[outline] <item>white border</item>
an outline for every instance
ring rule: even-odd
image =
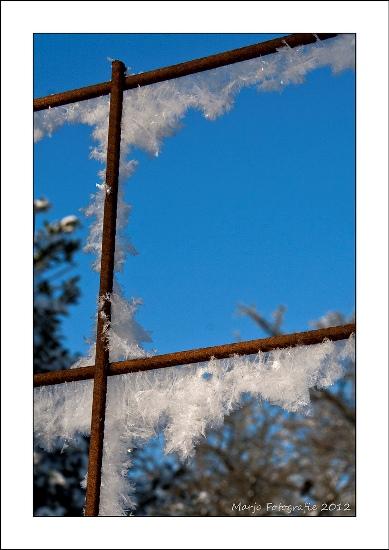
[[[388,2],[16,2],[4,1],[2,5],[2,135],[3,139],[2,172],[2,301],[3,333],[2,360],[2,432],[3,438],[2,477],[3,548],[370,548],[387,548],[387,249],[387,194],[388,108],[387,66]],[[32,487],[31,457],[32,447],[31,421],[32,279],[31,267],[32,193],[32,32],[227,32],[282,33],[313,32],[357,32],[357,121],[357,233],[358,433],[358,514],[357,518],[136,518],[31,518]]]

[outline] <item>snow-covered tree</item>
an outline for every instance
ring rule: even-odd
[[[68,314],[69,307],[76,304],[79,296],[78,276],[68,275],[74,265],[74,256],[80,246],[80,242],[74,234],[80,222],[75,216],[67,216],[58,221],[44,222],[34,235],[34,373],[68,368],[77,358],[63,346],[61,331],[62,317]],[[61,515],[81,515],[84,502],[84,492],[80,486],[87,464],[87,440],[81,437],[78,448],[68,449],[66,453],[58,451],[49,454],[36,447],[34,453],[34,515]],[[50,203],[45,199],[35,199],[34,204],[34,215],[42,214],[50,208]]]
[[[66,315],[70,306],[76,304],[79,296],[78,276],[65,277],[73,266],[75,252],[80,248],[80,241],[74,237],[74,232],[79,223],[75,216],[67,216],[60,220],[52,222],[44,222],[41,228],[37,230],[34,239],[34,372],[42,372],[67,368],[75,360],[63,345],[60,330],[61,318]],[[34,203],[34,215],[47,211],[51,205],[44,199],[36,199]]]

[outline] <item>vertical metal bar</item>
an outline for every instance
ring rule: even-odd
[[[107,154],[106,177],[106,191],[104,207],[99,297],[96,343],[96,350],[91,427],[85,512],[85,516],[97,516],[99,511],[101,476],[103,450],[105,415],[107,384],[107,371],[109,363],[108,336],[104,328],[105,324],[111,320],[111,302],[106,297],[111,294],[113,285],[118,186],[120,151],[121,124],[125,67],[121,61],[113,61],[112,70]]]

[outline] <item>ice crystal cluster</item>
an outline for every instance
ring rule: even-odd
[[[193,453],[196,443],[205,435],[207,430],[220,426],[225,416],[238,407],[243,394],[250,394],[278,405],[291,412],[309,409],[309,387],[323,388],[331,385],[341,377],[345,360],[352,360],[355,348],[353,336],[347,340],[335,343],[330,341],[310,346],[302,346],[248,356],[237,356],[222,360],[213,359],[205,363],[109,377],[108,386],[100,515],[122,515],[134,506],[133,489],[128,484],[126,472],[130,466],[129,451],[134,445],[142,444],[163,429],[165,437],[165,452],[176,452],[183,460]],[[38,388],[35,397],[35,427],[36,437],[40,444],[49,450],[56,446],[68,445],[77,440],[77,434],[89,434],[92,397],[92,381],[83,381]]]
[[[207,364],[179,367],[109,378],[100,515],[122,515],[135,504],[125,475],[130,464],[128,451],[132,446],[153,436],[162,428],[165,432],[166,452],[177,452],[183,459],[192,453],[195,444],[207,429],[220,425],[225,415],[237,407],[242,394],[249,393],[277,404],[290,411],[301,410],[309,405],[309,388],[329,386],[342,375],[342,362],[353,353],[354,345],[352,338],[346,343],[325,342],[319,345],[283,350],[247,357],[237,357],[221,361],[212,360]],[[131,208],[124,200],[124,184],[138,164],[130,158],[132,149],[137,148],[158,156],[164,138],[176,132],[188,109],[198,109],[212,121],[232,108],[235,97],[242,88],[255,85],[262,92],[280,90],[289,84],[302,84],[308,72],[327,65],[336,73],[355,65],[355,39],[353,35],[341,35],[333,39],[298,48],[283,47],[276,54],[169,81],[124,92],[115,266],[116,273],[121,271],[127,254],[136,253],[125,232]],[[88,434],[90,427],[91,395],[91,380],[37,389],[35,393],[35,430],[37,443],[47,449],[70,444],[81,433]],[[50,135],[64,123],[80,123],[92,126],[92,137],[95,143],[90,156],[105,164],[108,132],[109,97],[103,97],[35,113],[34,135],[35,141]],[[110,361],[147,356],[141,342],[150,341],[149,335],[134,319],[139,300],[126,300],[116,278],[112,295],[103,298],[112,301],[112,319],[107,329],[109,335]],[[103,168],[99,174],[101,180],[85,213],[93,218],[84,251],[95,254],[94,270],[99,271],[100,263],[103,211],[106,189]],[[94,361],[94,344],[89,353],[74,366],[91,365]]]

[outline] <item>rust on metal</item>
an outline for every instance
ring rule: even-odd
[[[217,54],[134,75],[127,76],[124,81],[124,89],[127,90],[181,77],[205,71],[275,53],[278,49],[287,45],[292,48],[313,43],[318,39],[324,40],[336,37],[338,33],[296,33],[267,41]],[[98,97],[110,94],[110,82],[104,82],[98,84],[34,99],[34,111],[38,111]]]
[[[33,111],[39,111],[51,108],[65,105],[110,94],[111,85],[110,81],[101,83],[55,94],[39,98],[34,99],[33,104]]]
[[[234,355],[243,355],[254,354],[259,351],[266,352],[279,348],[294,347],[300,345],[311,345],[320,343],[326,339],[334,341],[345,339],[356,331],[355,324],[343,325],[316,330],[282,335],[272,337],[210,347],[195,349],[150,357],[117,362],[110,363],[107,374],[110,376],[142,371],[152,370],[174,366],[184,365],[208,361],[212,356],[219,360]],[[91,366],[44,373],[34,375],[34,386],[44,386],[89,379],[93,378],[94,366]]]
[[[94,364],[93,366],[74,368],[72,369],[60,370],[34,374],[33,379],[33,383],[34,387],[46,386],[53,385],[70,382],[74,382],[91,379],[94,377]]]
[[[99,297],[98,315],[96,341],[96,354],[94,370],[94,378],[90,444],[89,449],[88,476],[85,512],[85,516],[97,516],[99,511],[101,477],[107,385],[107,375],[109,364],[108,335],[107,327],[111,319],[111,303],[109,297],[112,293],[113,283],[117,208],[118,183],[119,173],[121,126],[125,65],[120,61],[112,61],[112,72],[107,153],[106,176],[106,190],[104,208]]]
[[[153,357],[146,359],[140,359],[111,363],[109,371],[110,375],[114,375],[174,366],[185,364],[197,363],[207,361],[212,357],[216,359],[221,359],[236,355],[246,355],[259,353],[259,351],[266,352],[276,349],[321,343],[326,338],[334,341],[347,338],[355,331],[355,324],[347,325],[291,334],[275,336],[263,339],[254,340],[186,351]]]

